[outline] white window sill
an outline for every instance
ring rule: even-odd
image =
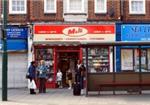
[[[128,13],[131,15],[145,15],[147,13],[140,13],[136,12],[138,13]]]
[[[28,14],[26,12],[9,12],[10,15],[21,15]]]
[[[70,10],[64,12],[67,13],[86,13],[86,12],[82,10],[80,11],[76,11],[72,10],[68,11]]]
[[[53,11],[49,12],[44,12],[44,14],[56,14],[56,12],[55,11],[51,12]]]
[[[103,11],[99,12],[95,12],[95,14],[107,14],[107,12],[106,11]]]
[[[64,15],[87,15],[87,13],[64,13]]]
[[[69,12],[64,12],[64,15],[73,15],[71,14],[80,15],[86,15],[87,13],[88,12],[76,11],[67,11]]]

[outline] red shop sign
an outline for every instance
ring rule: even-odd
[[[79,33],[78,32],[79,30],[79,32],[83,30],[81,29],[87,30],[87,34],[114,34],[115,32],[115,26],[113,25],[35,25],[34,28],[34,34],[64,34],[63,31],[68,29],[68,32],[65,32],[69,34],[69,32]]]
[[[97,41],[101,40],[106,41],[114,41],[115,39],[115,25],[113,24],[109,24],[111,25],[34,25],[34,41]]]

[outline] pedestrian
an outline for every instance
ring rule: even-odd
[[[59,69],[57,73],[57,83],[59,88],[62,88],[62,73],[60,69]]]
[[[72,89],[72,73],[70,69],[69,69],[67,73],[67,76],[69,87],[68,89]]]
[[[33,61],[32,61],[28,69],[28,77],[26,77],[30,80],[28,80],[29,82],[28,83],[28,87],[30,90],[30,94],[36,94],[35,90],[36,86],[35,84],[36,72],[36,63]],[[31,85],[30,86],[30,84],[31,84]],[[34,85],[34,86],[33,87],[33,85]]]
[[[47,68],[45,64],[45,62],[46,61],[42,60],[41,59],[40,64],[37,69],[38,73],[39,83],[39,93],[46,93],[46,82],[47,72]]]
[[[86,69],[84,65],[83,63],[82,65],[82,61],[78,60],[76,68],[75,81],[80,84],[81,92],[81,94],[83,94],[84,84],[85,71]]]

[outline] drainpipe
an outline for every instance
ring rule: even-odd
[[[124,16],[123,18],[124,15],[124,0],[120,0],[120,14],[121,16],[120,19],[122,23],[123,21]]]

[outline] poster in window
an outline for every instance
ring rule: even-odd
[[[122,50],[121,51],[121,69],[124,70],[133,70],[133,51],[128,49],[124,49]]]

